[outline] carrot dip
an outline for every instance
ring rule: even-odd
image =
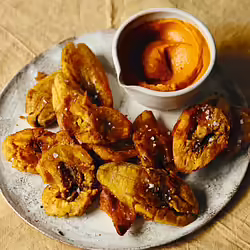
[[[172,19],[163,19],[145,23],[127,32],[122,40],[118,49],[118,56],[121,64],[122,80],[127,85],[138,85],[153,90],[166,92],[179,90],[191,85],[198,81],[206,71],[210,62],[210,53],[208,45],[205,39],[199,30],[191,24],[183,21]]]

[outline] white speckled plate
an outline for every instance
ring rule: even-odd
[[[12,208],[28,223],[40,231],[53,238],[78,247],[87,248],[130,249],[141,249],[168,243],[190,233],[204,225],[220,211],[231,198],[236,191],[248,167],[249,159],[247,152],[243,152],[233,160],[227,161],[224,156],[219,157],[208,167],[186,177],[186,181],[190,184],[197,196],[201,209],[201,213],[197,220],[184,228],[180,228],[143,221],[139,219],[123,237],[118,236],[109,217],[97,208],[97,201],[89,210],[85,216],[74,218],[62,219],[47,216],[41,206],[41,196],[45,186],[39,176],[22,173],[12,168],[10,163],[6,162],[1,153],[0,172],[0,187],[4,196]],[[26,122],[18,117],[25,114],[25,97],[27,92],[35,83],[34,78],[39,70],[50,74],[60,68],[61,51],[66,42],[63,42],[42,54],[18,73],[3,91],[0,97],[0,133],[2,142],[8,134],[30,127]],[[115,108],[119,109],[133,121],[145,108],[125,95],[119,88],[116,82],[111,53],[111,46],[114,30],[89,34],[70,40],[76,43],[83,42],[90,46],[103,63],[109,78],[114,98]],[[220,93],[224,95],[235,104],[245,106],[245,101],[235,85],[223,79],[217,69],[207,82],[205,87],[199,95],[199,100],[214,92]],[[182,110],[166,112],[154,111],[156,117],[161,119],[171,130]]]

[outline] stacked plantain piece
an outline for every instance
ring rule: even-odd
[[[3,151],[7,160],[13,162],[13,167],[21,171],[40,175],[45,183],[49,184],[44,191],[42,200],[46,214],[61,217],[66,216],[79,216],[84,214],[100,191],[100,186],[97,181],[96,174],[98,163],[90,156],[93,147],[97,151],[101,148],[101,155],[104,150],[108,152],[112,149],[113,144],[123,139],[127,141],[131,139],[132,123],[118,111],[112,108],[113,104],[112,94],[109,86],[108,79],[100,62],[87,45],[70,43],[62,50],[62,66],[61,70],[50,75],[39,72],[36,78],[38,84],[29,90],[26,99],[26,111],[28,115],[27,120],[29,124],[35,128],[21,131],[7,137],[3,145]],[[138,155],[131,141],[130,150],[124,150],[121,143],[120,151],[116,151],[117,157],[122,160]],[[61,130],[56,134],[43,129],[52,125],[56,120]],[[104,159],[112,157],[112,153],[104,153]]]
[[[12,166],[20,171],[38,174],[48,186],[44,190],[42,201],[45,210],[48,215],[61,217],[78,216],[83,215],[96,197],[100,194],[100,208],[110,216],[119,235],[124,235],[134,222],[137,215],[143,216],[146,220],[178,226],[185,226],[197,218],[199,211],[199,205],[190,187],[178,176],[177,172],[190,173],[206,166],[230,144],[231,138],[239,138],[239,135],[233,136],[231,127],[240,132],[241,140],[247,146],[249,142],[250,114],[248,109],[236,109],[232,112],[230,107],[223,105],[218,101],[211,100],[184,111],[174,128],[172,137],[171,133],[157,121],[151,111],[145,111],[137,117],[133,124],[121,113],[113,108],[113,100],[107,77],[101,63],[87,45],[68,43],[62,52],[61,70],[50,75],[38,72],[37,85],[28,91],[26,102],[27,121],[34,128],[21,131],[7,137],[3,144],[3,152],[7,160],[13,162]],[[57,121],[61,131],[56,133],[44,130]],[[240,125],[240,129],[236,125]]]

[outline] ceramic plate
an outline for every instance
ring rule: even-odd
[[[246,172],[249,160],[247,152],[243,152],[232,161],[228,162],[224,157],[219,157],[206,168],[190,175],[185,178],[195,192],[200,204],[201,212],[196,221],[185,227],[181,228],[149,222],[138,219],[129,231],[122,237],[117,234],[109,217],[103,212],[99,210],[97,202],[90,208],[85,216],[65,219],[47,216],[42,208],[41,197],[45,186],[39,176],[19,172],[11,167],[11,163],[5,161],[1,154],[0,173],[0,188],[10,206],[29,224],[50,237],[81,248],[136,249],[141,249],[168,243],[192,232],[205,224],[218,213],[233,196]],[[27,91],[35,84],[35,77],[38,71],[52,73],[60,68],[61,52],[67,41],[65,41],[42,54],[18,73],[2,92],[0,99],[0,134],[2,142],[10,134],[29,127],[27,122],[18,117],[25,114],[25,99]],[[115,107],[128,116],[132,122],[146,108],[128,97],[117,85],[111,54],[111,45],[114,31],[108,31],[89,34],[70,40],[76,43],[84,42],[92,49],[102,62],[108,75],[113,93]],[[196,102],[215,92],[223,94],[236,105],[245,105],[245,101],[235,85],[224,80],[217,71],[208,79],[204,89],[200,93]],[[164,112],[154,111],[155,116],[163,121],[169,129],[173,127],[182,110]]]

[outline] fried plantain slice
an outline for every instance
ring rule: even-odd
[[[37,170],[45,183],[53,185],[45,190],[43,196],[43,203],[47,214],[49,215],[61,217],[68,216],[79,216],[85,213],[86,209],[90,206],[93,200],[97,195],[99,191],[95,186],[96,179],[95,174],[95,167],[92,159],[88,153],[80,145],[56,145],[43,154],[42,157],[37,166]]]
[[[126,205],[118,200],[107,188],[103,187],[100,197],[100,209],[104,211],[112,220],[116,229],[117,233],[121,236],[124,235],[134,222],[136,218],[136,214],[134,210],[130,208]]]
[[[32,129],[26,129],[22,131],[18,132],[7,137],[3,143],[3,153],[5,157],[8,161],[12,162],[12,167],[18,169],[19,171],[32,173],[37,175],[36,166],[38,162],[41,157],[43,151],[44,151],[50,147],[50,145],[54,143],[54,133],[47,131],[42,128],[36,128]]]
[[[220,108],[214,107],[206,103],[204,103],[193,107],[184,111],[180,117],[173,130],[173,152],[175,165],[178,171],[186,173],[190,173],[204,167],[223,151],[228,146],[230,131],[230,121],[229,119]]]
[[[231,126],[230,131],[229,141],[227,151],[227,157],[232,157],[236,154],[243,149],[245,149],[249,146],[250,142],[250,110],[249,108],[231,105],[224,97],[220,96],[213,96],[204,102],[208,104],[216,107],[222,110],[223,112],[227,117],[230,121]]]
[[[62,131],[57,132],[52,139],[54,139],[54,140],[50,145],[50,147],[48,147],[48,149],[42,151],[44,152],[50,148],[51,147],[59,144],[62,145],[74,145],[76,144],[74,140],[71,138],[67,132],[67,131],[62,130]]]
[[[45,152],[42,156],[37,167],[37,171],[41,176],[43,180],[46,184],[56,185],[59,189],[60,194],[60,198],[65,200],[69,202],[75,200],[78,196],[80,192],[84,192],[93,191],[93,195],[98,193],[94,186],[96,178],[95,177],[95,168],[93,160],[87,152],[81,146],[77,145],[60,145],[60,144],[50,148],[47,152]]]
[[[139,115],[136,119],[133,124],[134,133],[133,136],[133,140],[140,157],[141,163],[144,167],[149,168],[162,168],[164,169],[169,168],[173,168],[172,142],[172,136],[170,135],[170,131],[162,131],[162,129],[156,120],[152,112],[150,111],[145,111]]]
[[[86,94],[78,89],[74,88],[66,82],[62,73],[58,73],[52,88],[53,98],[53,106],[57,116],[58,123],[61,129],[67,130],[71,136],[74,136],[80,143],[95,144],[105,144],[118,141],[119,140],[129,138],[131,134],[131,130],[132,126],[130,121],[118,111],[107,107],[97,107],[90,102]]]
[[[114,196],[131,209],[134,209],[136,213],[144,216],[144,218],[157,222],[179,226],[184,226],[195,220],[199,212],[199,208],[198,203],[190,187],[171,170],[155,169],[146,169],[138,165],[127,163],[115,163],[111,162],[100,166],[97,173],[97,178],[101,185],[108,189]]]
[[[67,81],[64,77],[62,73],[58,73],[55,79],[54,85],[52,87],[53,99],[52,97],[53,105],[54,109],[56,113],[58,123],[60,128],[69,132],[70,136],[74,136],[80,143],[91,143],[95,144],[103,142],[103,138],[98,130],[100,121],[98,120],[96,108],[90,102],[86,94],[80,90],[72,87],[72,85],[69,85]]]
[[[75,196],[78,196],[73,200],[67,199],[63,199],[59,188],[55,185],[50,185],[45,188],[42,198],[42,203],[44,208],[46,212],[49,216],[66,217],[79,216],[83,215],[89,206],[91,205],[93,200],[96,196],[98,192],[98,190],[97,189],[91,190],[87,190],[83,191],[77,190],[75,192]]]
[[[134,146],[133,142],[130,140],[122,140],[115,143],[108,145],[91,145],[91,147],[96,154],[100,156],[100,158],[104,160],[105,161],[122,162],[135,157],[139,154],[138,153]]]
[[[38,72],[38,75],[36,79],[38,83],[31,89],[29,90],[27,95],[26,98],[26,112],[28,115],[27,122],[33,127],[47,127],[56,121],[56,115],[53,108],[52,103],[52,92],[51,88],[57,73],[54,73],[48,76],[46,74]]]
[[[249,146],[250,142],[250,110],[249,108],[241,107],[231,106],[231,129],[228,148],[227,149],[228,153],[226,156],[230,158],[234,156],[242,150],[246,149]]]
[[[235,108],[235,115],[237,112],[237,116],[234,118],[239,118],[234,121],[234,122],[239,124],[240,128],[239,132],[239,136],[237,142],[240,146],[242,148],[246,148],[250,143],[250,109],[248,108]]]
[[[87,91],[88,95],[93,103],[99,106],[113,107],[113,102],[112,93],[109,86],[108,79],[106,75],[103,67],[101,63],[95,55],[86,44],[81,43],[76,46],[72,43],[68,43],[63,50],[62,55],[62,71],[66,77],[72,82],[73,81],[81,85],[82,89]]]
[[[100,133],[104,136],[105,144],[108,143],[113,143],[123,139],[127,139],[131,137],[132,125],[130,121],[120,112],[119,111],[112,108],[104,107],[101,107],[97,108],[97,118],[100,122],[99,129]]]
[[[3,153],[8,161],[12,161],[12,166],[20,171],[25,172],[34,173],[32,174],[37,174],[36,167],[41,157],[43,152],[47,151],[51,146],[58,144],[74,144],[74,142],[69,136],[66,131],[62,131],[57,133],[56,134],[45,130],[42,128],[36,128],[32,129],[25,129],[7,137],[3,144]]]

